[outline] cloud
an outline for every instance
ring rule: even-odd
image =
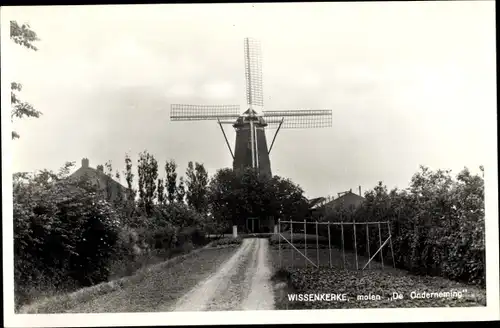
[[[189,97],[194,95],[195,94],[195,90],[193,86],[189,84],[185,84],[177,83],[178,84],[174,84],[169,90],[168,89],[167,96],[172,97]]]
[[[266,109],[328,108],[333,110],[333,127],[329,129],[284,130],[280,132],[271,158],[273,170],[303,185],[309,195],[318,196],[355,187],[359,184],[368,187],[380,180],[403,186],[421,163],[440,167],[476,165],[488,155],[485,122],[496,115],[495,19],[487,2],[413,3],[397,4],[361,3],[236,5],[36,7],[16,9],[16,19],[29,22],[41,38],[38,52],[29,52],[14,45],[11,70],[24,87],[22,95],[44,113],[40,119],[15,122],[22,138],[16,142],[14,168],[23,171],[42,168],[57,168],[68,159],[79,161],[85,155],[95,163],[110,159],[122,164],[125,151],[139,152],[147,148],[161,158],[174,158],[183,163],[189,160],[202,161],[213,169],[231,165],[231,160],[216,122],[169,122],[170,103],[214,104],[245,104],[243,37],[250,36],[261,39],[263,51],[263,78]],[[233,131],[227,130],[228,138],[234,143]]]
[[[235,92],[236,92],[234,85],[228,81],[218,81],[214,82],[209,82],[203,85],[202,90],[202,95],[208,99],[224,99],[231,98],[236,96]]]

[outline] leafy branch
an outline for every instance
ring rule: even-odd
[[[30,103],[21,101],[17,93],[21,92],[22,88],[21,84],[17,82],[11,82],[11,106],[12,104],[11,118],[12,122],[14,117],[19,119],[25,117],[33,117],[38,118],[42,113],[34,108]],[[10,38],[17,44],[25,47],[31,50],[37,51],[38,49],[33,43],[40,40],[35,32],[30,27],[28,24],[19,25],[16,21],[10,21]],[[17,139],[20,137],[18,133],[12,130],[12,139]]]

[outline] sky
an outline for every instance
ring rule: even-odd
[[[139,152],[147,150],[159,161],[162,177],[165,160],[174,159],[183,173],[189,161],[203,162],[210,175],[222,167],[231,167],[232,160],[217,122],[171,122],[169,118],[170,105],[174,103],[199,104],[237,104],[246,110],[243,38],[252,37],[261,40],[263,59],[264,110],[332,109],[333,127],[318,129],[283,129],[279,133],[270,156],[272,173],[289,178],[303,188],[307,197],[329,196],[346,190],[371,189],[380,181],[390,187],[405,188],[421,164],[436,169],[450,169],[457,174],[465,165],[475,171],[497,149],[491,147],[491,137],[495,137],[496,107],[495,18],[493,1],[445,2],[238,4],[13,7],[2,10],[2,21],[14,20],[30,25],[40,38],[37,53],[10,42],[1,46],[8,57],[9,79],[23,83],[22,98],[44,113],[40,118],[14,121],[13,127],[22,137],[12,143],[12,166],[14,171],[56,170],[67,161],[75,161],[77,169],[83,157],[88,158],[92,167],[110,160],[115,168],[124,171],[124,155],[129,152],[136,165]],[[227,125],[226,132],[233,148],[235,132]],[[267,135],[269,145],[276,130],[270,130]],[[2,108],[2,117],[8,119],[9,109]]]

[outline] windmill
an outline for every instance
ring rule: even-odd
[[[262,64],[261,47],[259,41],[249,38],[244,38],[244,44],[245,66],[247,109],[241,114],[239,105],[199,105],[171,104],[171,121],[180,121],[214,120],[218,122],[233,160],[233,169],[238,172],[248,167],[254,168],[261,174],[272,176],[269,155],[280,129],[301,128],[313,128],[332,127],[332,110],[276,110],[268,111],[263,109]],[[236,131],[235,151],[233,153],[222,124],[231,124]],[[277,128],[269,148],[266,140],[265,129]]]

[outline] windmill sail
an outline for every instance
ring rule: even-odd
[[[272,128],[278,127],[287,129],[294,128],[317,128],[332,127],[332,110],[286,110],[282,111],[276,110],[272,111],[263,111],[264,118],[269,127]]]
[[[261,46],[259,41],[251,38],[245,38],[244,43],[245,66],[246,88],[247,104],[251,106],[263,106],[263,94],[262,71],[262,65]]]
[[[240,109],[240,105],[199,105],[177,104],[171,104],[171,113],[170,117],[172,121],[186,121],[209,120],[231,119],[235,119],[239,117]]]

